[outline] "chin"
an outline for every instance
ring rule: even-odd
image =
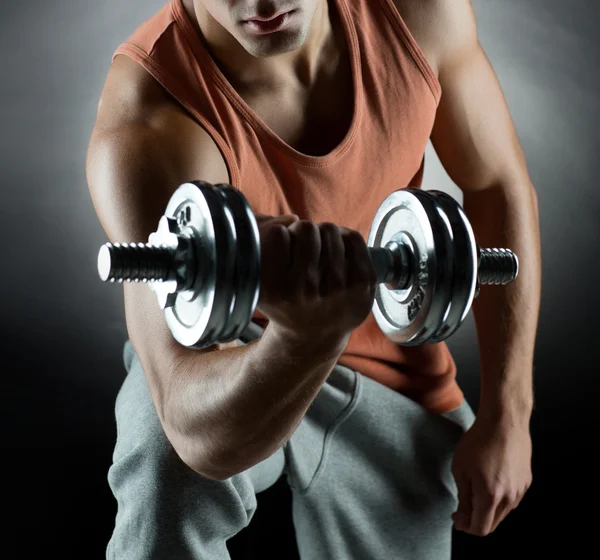
[[[296,31],[294,32],[282,32],[258,37],[246,38],[240,42],[248,53],[257,58],[266,58],[287,53],[292,52],[302,47],[308,34]]]

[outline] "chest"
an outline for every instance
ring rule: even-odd
[[[334,72],[322,74],[309,88],[298,84],[285,84],[275,88],[263,89],[260,94],[240,93],[261,121],[285,143],[301,153],[311,156],[323,156],[334,150],[343,140],[348,133],[354,115],[355,95],[350,64],[346,63],[340,65]]]

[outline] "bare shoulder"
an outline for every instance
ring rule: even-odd
[[[169,108],[172,104],[168,97],[166,92],[146,70],[125,55],[119,55],[114,60],[108,71],[98,106],[96,128],[108,129],[128,123],[135,122],[140,123],[146,121],[154,111]]]
[[[477,43],[476,22],[471,0],[392,0],[411,33],[436,74],[439,76],[441,68],[460,51]]]
[[[151,136],[161,144],[161,149],[177,167],[176,175],[183,177],[187,180],[203,179],[209,182],[228,182],[228,174],[225,162],[217,145],[205,129],[141,66],[126,56],[120,54],[114,60],[108,72],[98,106],[93,135],[93,139],[133,135]]]

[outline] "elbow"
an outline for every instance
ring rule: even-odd
[[[186,466],[196,473],[208,479],[224,481],[236,473],[225,467],[225,462],[214,453],[213,446],[209,445],[210,439],[205,430],[192,429],[191,426],[183,428],[167,401],[161,410],[160,419],[165,434],[177,456]]]
[[[184,462],[193,470],[197,473],[206,478],[217,481],[223,481],[228,479],[238,473],[232,470],[226,462],[221,459],[202,451],[202,446],[196,445],[194,450],[187,458]]]
[[[205,470],[200,474],[206,478],[216,481],[225,481],[231,478],[237,474],[239,474],[238,472],[224,471]]]
[[[175,452],[181,461],[191,470],[205,478],[213,480],[224,480],[234,475],[222,468],[219,462],[212,460],[209,461],[205,455],[196,448],[188,442],[183,442],[181,437],[174,437],[171,433],[168,437]]]
[[[251,468],[268,457],[267,456],[253,457],[249,452],[239,451],[226,456],[222,455],[217,458],[214,455],[210,456],[205,453],[187,454],[181,453],[180,456],[186,465],[197,473],[206,478],[217,481],[225,481]]]
[[[209,461],[204,457],[200,458],[196,457],[185,457],[178,453],[183,462],[196,473],[205,478],[216,481],[225,481],[239,473],[238,471],[227,468],[223,463],[215,461]]]
[[[166,391],[161,410],[161,421],[166,435],[179,458],[187,467],[203,477],[217,481],[224,481],[243,471],[245,462],[239,460],[240,454],[231,451],[230,445],[223,437],[223,431],[218,428],[219,424],[216,420],[199,415],[192,417],[182,412],[182,407],[177,404],[181,402],[181,395],[177,395],[173,390],[173,383],[170,390]],[[171,374],[170,379],[178,379],[177,375]]]
[[[191,470],[205,478],[217,481],[224,481],[239,473],[233,469],[224,461],[216,458],[214,454],[210,454],[206,451],[206,447],[198,436],[185,435],[171,425],[163,424],[166,435],[179,459]]]

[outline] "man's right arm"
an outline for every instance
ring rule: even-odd
[[[143,367],[155,407],[165,433],[181,459],[198,472],[213,479],[225,479],[254,465],[270,456],[291,437],[344,349],[339,341],[308,350],[305,344],[287,337],[270,323],[261,339],[245,346],[192,350],[178,344],[171,334],[153,292],[144,284],[124,284],[124,299],[128,334]],[[108,74],[88,152],[87,171],[89,188],[98,217],[111,242],[146,242],[150,233],[154,231],[172,193],[183,182],[200,179],[214,184],[228,182],[226,167],[220,152],[210,136],[164,94],[160,87],[139,66],[119,56]]]

